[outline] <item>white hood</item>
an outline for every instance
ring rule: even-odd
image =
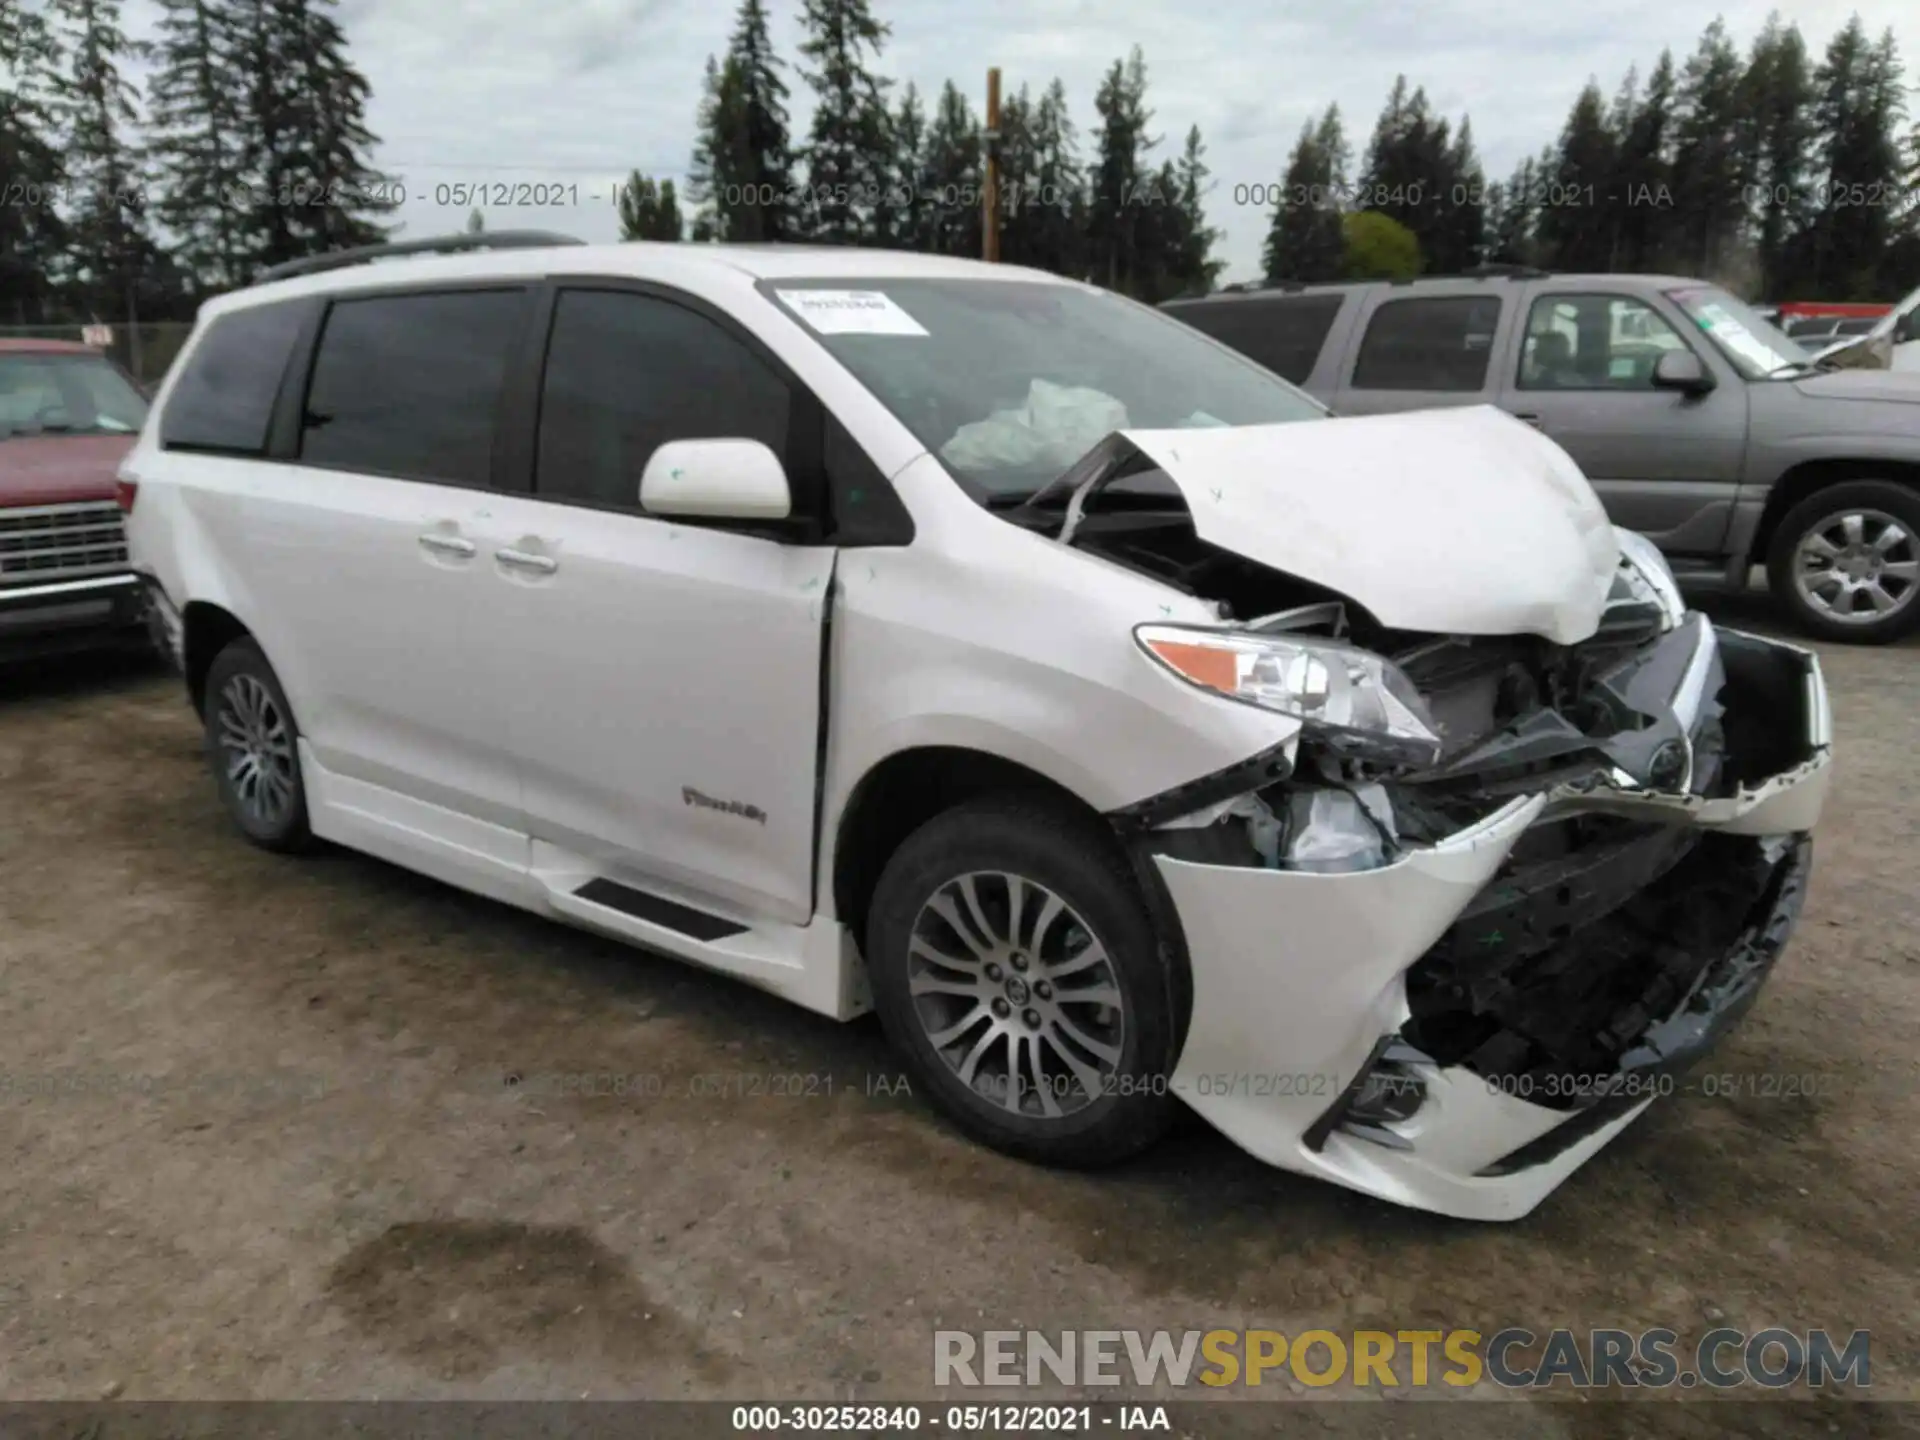
[[[1160,467],[1183,494],[1202,540],[1350,598],[1389,628],[1457,634],[1536,634],[1565,645],[1585,639],[1596,629],[1620,556],[1605,510],[1571,457],[1544,436],[1493,407],[1477,406],[1382,416],[1243,427],[1121,431],[1121,435]]]

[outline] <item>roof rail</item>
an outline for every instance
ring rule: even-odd
[[[1488,262],[1469,267],[1460,272],[1461,278],[1501,278],[1534,279],[1548,277],[1552,272],[1532,265],[1511,263]]]
[[[575,237],[552,232],[532,231],[504,231],[459,234],[352,248],[294,260],[267,268],[255,280],[257,284],[330,271],[386,258],[422,254],[447,254],[500,249],[542,248],[586,243]]]
[[[1271,292],[1293,293],[1309,288],[1310,283],[1289,279],[1274,279],[1272,280],[1235,282],[1221,287],[1211,293],[1218,295],[1251,294]],[[1177,298],[1190,298],[1185,295]]]

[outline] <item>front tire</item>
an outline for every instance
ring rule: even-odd
[[[1166,1131],[1178,1109],[1169,1081],[1180,1043],[1173,986],[1126,860],[1098,822],[1042,800],[1005,799],[964,804],[929,821],[903,843],[882,873],[869,915],[864,953],[882,1026],[913,1077],[964,1131],[997,1150],[1044,1163],[1084,1167],[1111,1163],[1146,1149]]]
[[[1888,481],[1860,480],[1825,488],[1795,506],[1782,520],[1769,551],[1769,587],[1805,630],[1822,639],[1862,644],[1884,644],[1904,636],[1920,624],[1920,493]]]
[[[309,848],[312,838],[298,754],[299,733],[289,703],[269,663],[253,640],[241,637],[228,644],[213,660],[206,679],[204,707],[207,754],[224,807],[243,834],[254,844],[275,852],[293,852]]]

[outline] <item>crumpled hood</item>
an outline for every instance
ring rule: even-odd
[[[17,435],[0,441],[0,508],[114,499],[117,468],[135,442],[135,435],[79,435],[53,433],[41,435]]]
[[[1208,543],[1352,598],[1388,627],[1425,632],[1492,635],[1530,633],[1567,645],[1595,632],[1619,561],[1618,545],[1604,509],[1571,457],[1544,436],[1491,406],[1245,427],[1122,431],[1123,437],[1154,461],[1183,493],[1199,536]]]

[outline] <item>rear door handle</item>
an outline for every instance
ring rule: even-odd
[[[1534,413],[1523,413],[1515,412],[1513,417],[1537,429],[1545,428],[1541,415]]]
[[[552,557],[510,548],[503,548],[495,552],[495,558],[502,565],[539,574],[552,574],[558,569],[558,561]]]
[[[431,530],[418,536],[418,542],[424,548],[435,553],[464,558],[473,556],[477,549],[473,542],[457,536]]]

